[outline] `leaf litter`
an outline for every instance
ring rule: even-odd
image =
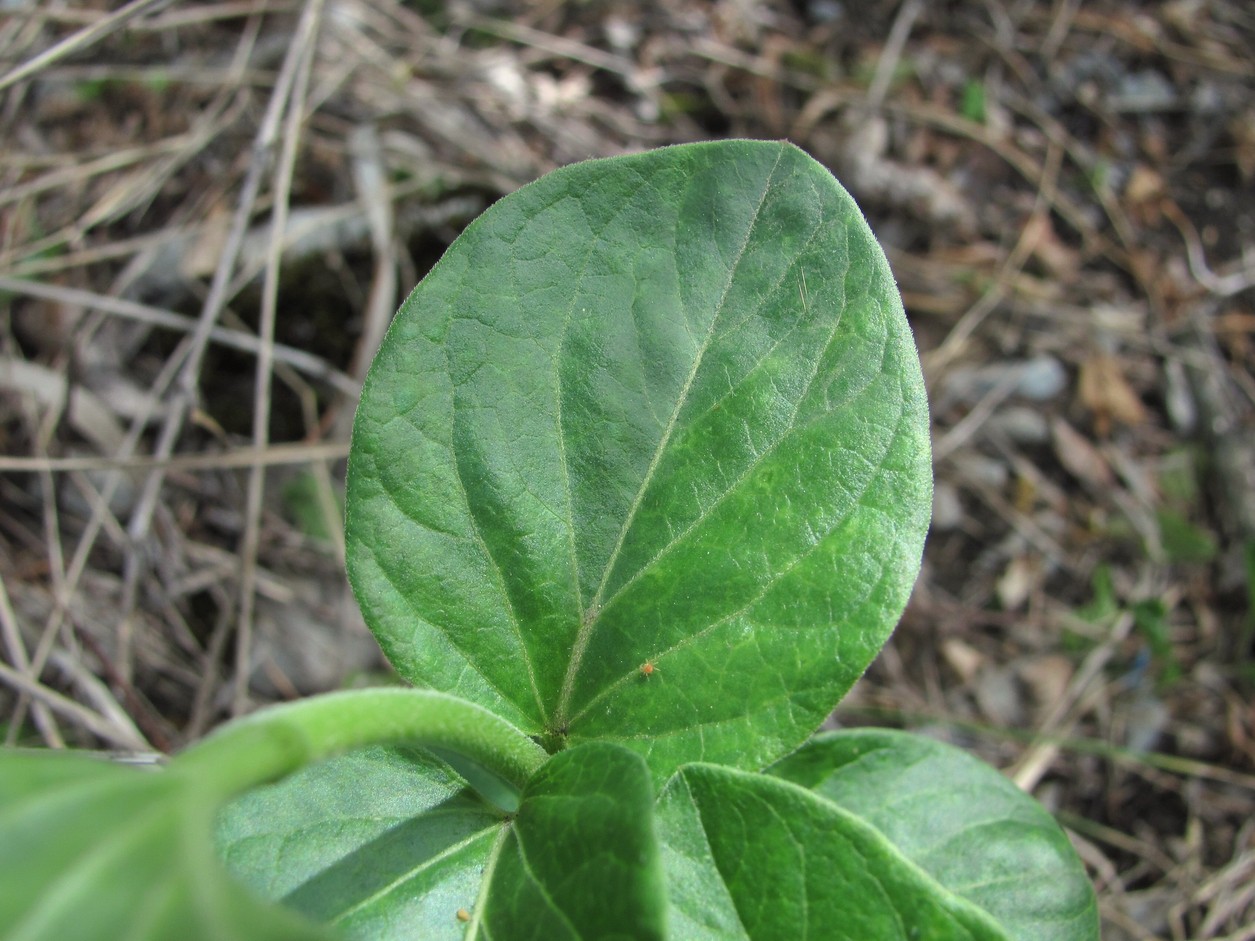
[[[344,583],[338,493],[360,371],[400,298],[485,204],[565,162],[722,135],[789,138],[839,173],[884,242],[912,319],[933,398],[938,506],[919,584],[896,638],[831,721],[920,727],[974,749],[1032,791],[1068,825],[1098,885],[1107,939],[1255,938],[1255,478],[1255,197],[1252,190],[1255,15],[1239,0],[1015,4],[659,3],[622,7],[490,2],[448,6],[350,0],[53,7],[17,0],[0,30],[0,676],[7,742],[161,752],[261,703],[387,676]]]

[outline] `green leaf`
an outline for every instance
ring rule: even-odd
[[[819,735],[768,771],[812,790],[865,821],[940,884],[988,912],[1015,941],[1095,941],[1099,937],[1096,898],[1082,864],[1061,828],[1038,803],[991,767],[953,746],[908,733],[878,729],[862,729]]]
[[[987,96],[984,84],[977,80],[969,80],[963,87],[959,109],[960,113],[966,118],[977,123],[985,124],[987,117]]]
[[[320,928],[278,908],[262,904],[229,878],[213,853],[210,807],[192,780],[169,772],[136,770],[85,757],[51,753],[0,753],[0,935],[8,941],[117,941],[294,941],[329,937]]]
[[[1196,526],[1183,516],[1167,508],[1160,508],[1155,514],[1165,555],[1169,561],[1200,564],[1212,561],[1217,553],[1217,541],[1215,536],[1206,529]]]
[[[494,866],[485,907],[485,938],[549,941],[592,939],[643,941],[665,938],[666,898],[653,815],[654,796],[647,767],[639,756],[617,745],[593,743],[562,752],[545,765],[525,790],[523,803]]]
[[[517,816],[505,817],[475,797],[447,767],[419,749],[369,748],[325,762],[238,799],[219,816],[219,846],[230,870],[259,893],[315,919],[328,921],[348,938],[512,939],[662,938],[665,897],[653,824],[653,793],[647,769],[639,756],[614,745],[586,745],[563,752],[545,765],[528,784]]]
[[[824,168],[788,143],[729,141],[677,147],[563,168],[503,199],[468,228],[401,308],[367,379],[354,431],[347,495],[349,573],[369,624],[400,674],[417,684],[464,695],[555,747],[590,740],[617,741],[646,756],[656,782],[695,758],[757,769],[799,745],[864,670],[896,623],[918,569],[931,494],[927,411],[918,360],[887,262],[853,201]]]
[[[312,471],[302,471],[290,479],[282,488],[281,495],[286,510],[300,532],[317,540],[331,542],[333,535],[328,525],[330,516],[323,494],[323,488],[318,477]],[[342,500],[338,494],[333,494],[334,503],[342,518],[343,510]]]
[[[1120,600],[1117,593],[1111,568],[1107,565],[1098,565],[1094,570],[1091,580],[1092,584],[1092,598],[1087,604],[1077,609],[1077,615],[1084,620],[1093,623],[1098,623],[1115,617],[1122,609]]]
[[[395,938],[420,936],[437,941],[463,938],[466,927],[456,913],[475,911],[484,871],[501,837],[505,816],[473,793],[447,766],[419,748],[371,747],[310,766],[276,784],[254,790],[228,805],[218,816],[217,839],[220,853],[231,873],[265,898],[281,903],[315,920],[327,922],[349,938]]]
[[[660,800],[659,821],[670,898],[673,937],[693,941],[733,939],[821,939],[835,941],[925,941],[1003,941],[1006,937],[984,912],[932,879],[865,821],[801,787],[776,778],[707,765],[691,765],[680,770]]]

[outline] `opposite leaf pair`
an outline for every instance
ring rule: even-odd
[[[1094,894],[1064,834],[1045,811],[997,772],[951,746],[893,730],[861,730],[820,735],[762,775],[702,763],[683,767],[655,800],[643,762],[617,745],[589,744],[560,753],[548,762],[524,792],[521,809],[513,820],[487,805],[438,762],[411,750],[375,749],[325,763],[241,799],[221,817],[220,842],[231,871],[270,897],[358,938],[402,937],[402,926],[422,926],[424,937],[708,939],[889,939],[910,937],[1055,941],[1097,938]]]

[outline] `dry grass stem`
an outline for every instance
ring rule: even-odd
[[[0,22],[0,699],[9,743],[174,749],[252,704],[325,689],[381,667],[345,583],[341,501],[348,436],[362,379],[397,303],[474,216],[495,199],[560,164],[696,138],[787,136],[837,172],[885,245],[922,352],[931,396],[937,501],[922,577],[901,628],[837,719],[936,728],[1006,769],[1072,826],[1097,883],[1109,941],[1254,938],[1255,736],[1251,545],[1255,537],[1255,64],[1255,19],[1241,2],[986,4],[716,4],[417,6],[394,0],[232,0],[226,3],[39,4],[22,0]]]
[[[272,236],[268,255],[259,329],[261,345],[257,359],[255,408],[253,418],[253,447],[261,453],[268,446],[273,362],[273,347],[282,245],[301,128],[306,118],[305,106],[323,8],[321,0],[309,0],[302,14],[292,48],[300,53],[293,69],[296,76],[287,110],[282,147],[273,189],[276,195],[272,218]],[[232,703],[232,712],[238,716],[248,710],[258,542],[260,535],[264,481],[264,465],[257,463],[250,468],[246,501],[244,536],[240,552],[241,570],[236,649],[236,674]]]

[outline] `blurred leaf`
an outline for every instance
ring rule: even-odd
[[[9,941],[222,941],[311,941],[330,937],[324,930],[280,908],[265,905],[228,877],[213,851],[212,807],[189,779],[167,771],[143,771],[73,754],[0,752],[0,935]]]
[[[1050,426],[1055,453],[1063,467],[1077,479],[1096,488],[1110,488],[1114,483],[1115,477],[1106,459],[1098,448],[1061,418],[1056,416],[1050,421]]]
[[[108,88],[118,83],[114,80],[109,78],[91,78],[80,80],[74,84],[74,91],[79,101],[85,104],[91,103],[101,99]]]
[[[316,539],[328,541],[333,537],[328,525],[327,514],[324,510],[320,493],[320,484],[316,476],[310,471],[302,471],[285,484],[282,491],[283,502],[293,522],[302,533]],[[336,493],[336,502],[341,520],[343,515],[343,496]],[[340,526],[340,520],[336,519],[336,527]]]
[[[1178,514],[1169,509],[1159,509],[1155,514],[1164,551],[1169,561],[1173,562],[1203,564],[1213,560],[1217,552],[1217,542],[1212,533],[1194,525]]]
[[[1169,507],[1187,512],[1198,504],[1199,496],[1199,474],[1198,463],[1200,456],[1194,447],[1182,447],[1174,449],[1163,456],[1158,463],[1156,478],[1159,489]]]
[[[1175,647],[1172,643],[1167,607],[1161,599],[1156,598],[1136,602],[1131,607],[1134,626],[1147,641],[1152,655],[1158,663],[1158,678],[1161,683],[1169,685],[1180,678],[1182,671]]]
[[[1154,655],[1164,657],[1171,656],[1172,651],[1167,620],[1167,611],[1164,602],[1159,599],[1151,599],[1133,603],[1132,610],[1135,627],[1147,640]]]
[[[1103,353],[1088,357],[1081,364],[1078,379],[1078,393],[1082,403],[1093,413],[1096,431],[1100,437],[1105,437],[1113,422],[1128,425],[1138,425],[1147,419],[1146,406],[1125,378],[1121,364],[1115,357]]]
[[[1091,577],[1092,598],[1088,603],[1077,610],[1077,616],[1086,621],[1093,623],[1100,623],[1113,617],[1122,610],[1115,588],[1113,575],[1109,566],[1104,564],[1096,567]]]
[[[963,89],[960,105],[960,113],[969,120],[979,123],[984,124],[987,118],[986,103],[986,94],[984,85],[980,80],[968,80]]]

